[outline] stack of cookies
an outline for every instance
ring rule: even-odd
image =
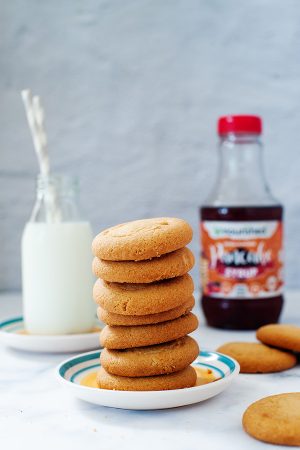
[[[93,241],[93,252],[95,256],[93,263],[93,272],[98,278],[94,287],[94,299],[98,305],[98,317],[107,324],[101,333],[100,340],[104,348],[100,357],[101,367],[97,379],[98,387],[106,389],[141,391],[154,390],[179,389],[196,385],[196,372],[190,365],[198,355],[199,349],[196,341],[187,335],[197,328],[198,321],[195,315],[191,313],[194,303],[193,293],[194,287],[192,279],[187,272],[194,266],[194,256],[186,246],[192,240],[192,229],[184,220],[173,218],[157,218],[134,221],[116,226],[100,232]]]

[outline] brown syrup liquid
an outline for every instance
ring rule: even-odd
[[[211,298],[208,296],[203,295],[201,300],[203,309],[208,325],[219,328],[228,329],[238,329],[243,330],[252,329],[256,329],[263,325],[277,322],[281,312],[284,300],[282,294],[271,298],[245,299]],[[260,206],[238,207],[204,207],[200,208],[200,216],[201,220],[233,221],[255,221],[282,220],[283,212],[282,206]]]

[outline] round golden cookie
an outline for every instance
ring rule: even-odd
[[[109,312],[99,306],[97,310],[97,314],[100,321],[112,326],[117,326],[124,325],[122,326],[142,325],[153,324],[175,319],[191,311],[195,305],[195,301],[192,295],[187,301],[185,301],[179,306],[170,310],[159,313],[140,316],[131,316],[118,314]]]
[[[293,354],[269,347],[260,343],[236,342],[232,342],[223,345],[218,348],[217,351],[232,357],[237,360],[240,365],[240,373],[267,373],[283,371],[292,367],[297,363],[297,359]]]
[[[244,429],[248,434],[257,439],[266,442],[274,444],[294,446],[300,446],[300,391],[293,393],[287,393],[266,397],[250,405],[244,413],[242,422]]]
[[[167,390],[187,388],[195,385],[197,378],[196,372],[190,365],[188,367],[180,371],[169,374],[145,377],[123,377],[109,374],[102,366],[97,375],[97,383],[100,388],[104,389],[128,391],[152,391]]]
[[[183,275],[190,271],[194,265],[195,260],[192,252],[186,247],[180,249],[162,256],[142,261],[111,261],[100,259],[95,257],[93,261],[93,272],[97,277],[109,282],[130,283],[150,283],[156,281],[172,278]]]
[[[100,363],[108,373],[121,376],[138,377],[166,374],[176,372],[182,370],[193,362],[199,354],[199,348],[197,342],[189,336],[184,337],[167,343],[144,347],[121,350],[113,350],[105,349],[101,352]]]
[[[296,352],[300,352],[300,327],[292,325],[284,324],[271,324],[260,327],[257,331],[256,334],[257,339],[266,344],[288,350]]]
[[[163,217],[161,218],[155,218],[138,220],[121,224],[107,229],[99,233],[92,242],[92,250],[94,255],[101,259],[116,261],[125,261],[129,260],[133,261],[146,260],[154,257],[158,257],[164,254],[172,252],[186,246],[192,239],[193,232],[191,227],[186,221],[176,218]]]
[[[198,319],[194,314],[190,313],[173,320],[156,324],[137,326],[105,326],[100,335],[100,342],[102,346],[111,349],[124,349],[136,347],[141,347],[158,344],[175,340],[188,334],[195,330],[198,326]]]
[[[146,284],[111,283],[98,279],[94,286],[93,295],[95,302],[108,311],[119,314],[128,315],[144,315],[153,314],[169,310],[177,307],[192,296],[194,288],[193,280],[190,275],[186,274],[172,279]]]

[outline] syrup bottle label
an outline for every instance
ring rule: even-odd
[[[228,221],[201,221],[202,250],[200,262],[200,268],[203,294],[210,297],[219,297],[232,299],[239,298],[261,298],[274,297],[281,294],[283,285],[282,237],[283,231],[281,221],[256,221],[250,222]]]

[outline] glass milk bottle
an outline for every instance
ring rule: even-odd
[[[95,315],[95,306],[92,299],[93,276],[91,270],[92,257],[91,253],[92,231],[89,222],[81,220],[78,210],[78,181],[75,177],[59,176],[39,176],[37,182],[37,197],[30,221],[26,224],[22,238],[22,273],[23,295],[23,311],[26,331],[33,334],[41,334],[48,335],[78,333],[90,331],[94,325]]]

